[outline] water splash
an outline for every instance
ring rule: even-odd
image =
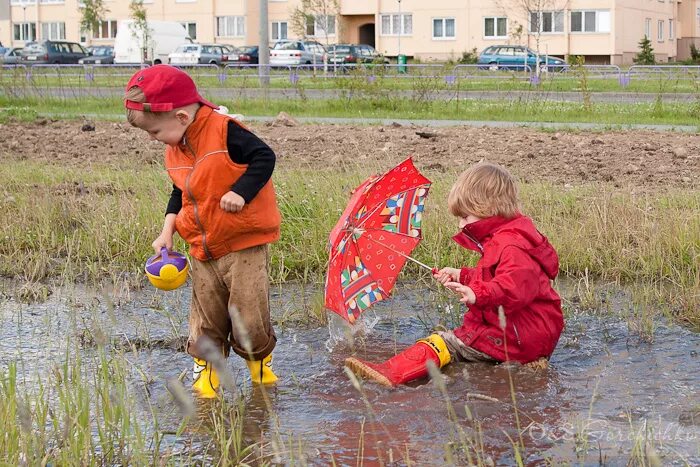
[[[371,333],[374,328],[380,320],[374,309],[370,309],[362,314],[355,322],[354,324],[350,324],[335,313],[329,313],[328,324],[329,336],[325,343],[325,347],[328,352],[332,352],[338,345],[347,346],[351,346],[352,342],[357,335],[363,336]]]

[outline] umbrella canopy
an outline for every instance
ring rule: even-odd
[[[377,302],[388,298],[395,284],[398,275],[406,260],[413,259],[408,256],[422,239],[421,223],[425,200],[432,183],[420,173],[414,165],[412,159],[408,158],[400,164],[382,175],[370,177],[354,190],[348,205],[330,234],[329,241],[329,261],[325,289],[325,307],[352,323],[367,309]]]

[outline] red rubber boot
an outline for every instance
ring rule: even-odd
[[[418,341],[412,346],[383,363],[377,364],[366,362],[353,357],[345,359],[345,365],[356,375],[360,377],[373,380],[387,387],[394,387],[424,377],[428,375],[427,363],[432,360],[440,369],[450,362],[450,354],[444,341],[438,334],[434,334]]]

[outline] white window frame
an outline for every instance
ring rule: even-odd
[[[281,40],[285,40],[289,38],[289,26],[288,21],[272,21],[270,27],[270,39],[273,41]],[[284,37],[282,37],[282,24],[286,25]]]
[[[65,22],[57,22],[45,22],[41,23],[41,38],[51,40],[66,40],[65,27]]]
[[[118,25],[118,20],[104,20],[98,22],[97,31],[92,31],[91,39],[98,40],[106,40],[115,39]],[[107,35],[102,37],[102,25],[107,22]]]
[[[483,18],[483,24],[482,35],[483,39],[489,40],[494,39],[504,39],[508,37],[508,24],[507,17],[501,16],[488,16]],[[494,24],[494,35],[490,36],[486,35],[486,20],[492,20]],[[505,35],[498,35],[498,24],[499,20],[503,20],[505,23]]]
[[[562,10],[558,11],[550,10],[542,10],[544,11],[531,12],[530,20],[528,25],[529,33],[533,34],[550,35],[563,34],[565,29],[565,12]],[[551,15],[552,31],[543,31],[544,14]],[[537,15],[538,27],[539,31],[532,31],[532,15]],[[557,24],[556,19],[558,15],[561,19],[560,26],[562,30],[556,30]]]
[[[307,24],[307,36],[315,38],[335,37],[337,29],[336,19],[336,15],[319,15],[309,19],[313,20]]]
[[[380,14],[380,36],[413,36],[413,26],[412,13],[408,12],[403,12],[399,15],[398,13],[386,13]],[[385,17],[388,19],[389,27],[389,32],[385,31],[384,22]],[[395,20],[398,21],[400,31],[394,31],[395,27]],[[407,31],[407,19],[410,20],[411,28],[410,26],[410,31]]]
[[[179,23],[184,27],[187,33],[187,34],[191,39],[196,40],[197,38],[197,22],[195,21],[180,21]],[[194,25],[194,30],[195,34],[194,37],[190,34],[190,25]]]
[[[675,21],[672,17],[668,20],[669,24],[669,39],[672,40],[675,38]]]
[[[36,22],[30,21],[23,21],[19,22],[13,22],[13,30],[12,34],[13,40],[28,42],[37,40],[37,31]],[[19,36],[15,35],[15,26],[19,26]]]
[[[435,17],[431,19],[432,39],[442,41],[456,40],[457,33],[456,30],[456,17]],[[441,21],[442,25],[443,36],[435,36],[435,21]],[[447,36],[447,22],[452,20],[453,26],[453,36]]]
[[[648,39],[650,39],[651,33],[651,18],[645,18],[645,37]]]
[[[246,16],[236,15],[224,15],[222,16],[216,16],[216,37],[245,37],[246,25]],[[225,30],[223,35],[221,30],[222,22]],[[228,33],[232,31],[232,35]]]
[[[663,20],[658,20],[657,23],[657,42],[662,43],[664,42],[664,27],[665,21]]]
[[[611,31],[611,19],[610,10],[604,9],[599,10],[572,10],[569,17],[570,21],[570,30],[572,34],[609,34]],[[595,13],[595,22],[594,31],[586,31],[586,23],[585,21],[586,13]],[[573,31],[573,14],[580,13],[581,15],[581,31]],[[600,18],[603,14],[607,16],[607,30],[601,30],[601,22]]]
[[[39,3],[42,4],[64,4],[65,2],[65,0],[40,0]]]

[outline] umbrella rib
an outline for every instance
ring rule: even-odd
[[[431,271],[433,270],[433,268],[405,254],[400,252],[393,248],[375,239],[370,236],[366,236],[366,238],[380,245],[409,260],[413,262],[422,267]]]

